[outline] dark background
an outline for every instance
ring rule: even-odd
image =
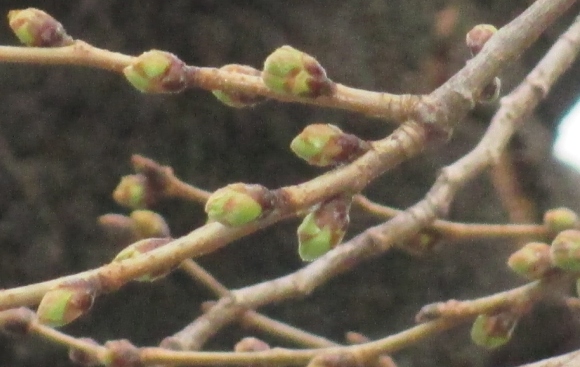
[[[302,182],[322,172],[293,157],[287,145],[306,124],[328,121],[369,140],[384,137],[392,128],[389,124],[347,112],[271,102],[252,109],[235,110],[222,105],[208,92],[193,89],[178,95],[146,96],[135,91],[118,75],[87,68],[1,64],[0,79],[0,287],[9,288],[93,268],[109,261],[120,249],[101,233],[94,219],[107,212],[124,212],[109,196],[121,176],[130,173],[129,156],[137,152],[172,166],[181,178],[209,191],[236,181],[260,183],[272,188]],[[461,67],[469,56],[463,44],[465,32],[477,23],[505,24],[523,10],[531,1],[321,0],[308,2],[179,0],[169,1],[2,1],[0,11],[31,6],[42,8],[60,20],[72,36],[108,49],[135,55],[154,47],[176,53],[189,64],[209,67],[238,62],[260,68],[265,57],[275,48],[288,43],[317,57],[333,80],[356,87],[400,93],[427,93]],[[482,241],[441,246],[434,252],[419,258],[395,251],[331,281],[307,298],[265,308],[264,313],[341,342],[345,331],[360,331],[376,339],[412,326],[414,314],[426,303],[454,298],[474,298],[523,283],[503,265],[514,244]],[[63,329],[77,336],[91,336],[101,342],[126,337],[138,345],[153,345],[199,316],[199,303],[213,296],[178,272],[155,284],[131,284],[117,293],[99,297],[91,314]],[[400,366],[507,366],[580,347],[575,316],[558,305],[542,305],[522,321],[512,342],[497,352],[487,352],[468,343],[468,328],[458,328],[394,355]],[[539,220],[544,209],[561,205],[580,209],[578,176],[559,165],[549,155],[558,121],[578,96],[580,64],[576,63],[517,136],[514,152],[523,189],[537,210],[529,215]],[[292,272],[302,266],[296,251],[295,220],[258,233],[199,260],[229,287],[236,288]],[[367,192],[371,198],[398,207],[407,207],[421,198],[432,184],[438,169],[470,151],[486,128],[495,106],[476,109],[459,127],[448,145],[405,163],[371,185]],[[452,220],[503,223],[508,218],[486,174],[459,192],[451,211]],[[14,340],[0,336],[0,364],[8,366],[69,366],[65,350],[35,339]],[[578,12],[577,6],[544,34],[538,43],[502,75],[506,92],[519,81]],[[204,223],[204,213],[199,205],[170,200],[155,208],[167,218],[176,237]],[[453,32],[442,36],[433,31],[437,13],[445,9],[459,12]],[[264,335],[231,327],[209,344],[211,348],[229,349],[242,335]],[[348,237],[378,221],[355,209]],[[17,44],[7,25],[0,26],[0,44]]]

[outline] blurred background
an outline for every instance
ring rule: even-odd
[[[393,128],[390,124],[347,112],[272,102],[241,110],[227,108],[206,91],[190,90],[178,95],[146,96],[137,92],[118,75],[88,68],[0,64],[0,288],[9,288],[97,267],[109,261],[121,249],[98,229],[96,217],[109,212],[128,213],[113,202],[111,194],[121,176],[132,172],[128,158],[136,152],[173,167],[179,178],[210,191],[233,182],[259,183],[272,188],[308,180],[323,172],[294,157],[287,146],[308,123],[329,122],[369,140],[386,136]],[[238,62],[260,68],[268,53],[287,43],[316,57],[334,81],[356,87],[398,93],[428,93],[463,66],[469,55],[464,43],[465,33],[476,23],[491,23],[501,27],[523,11],[532,1],[468,0],[321,0],[308,2],[268,0],[79,1],[2,1],[0,12],[31,6],[42,8],[61,21],[71,36],[107,49],[135,55],[153,48],[171,51],[189,64],[208,67]],[[413,326],[415,313],[428,302],[479,297],[524,283],[504,266],[508,255],[518,246],[514,243],[475,241],[467,243],[443,244],[422,257],[395,251],[334,279],[306,298],[264,308],[266,314],[342,343],[346,331],[359,331],[375,339]],[[458,194],[451,208],[450,219],[467,222],[504,223],[508,221],[539,221],[545,209],[563,205],[580,210],[580,175],[551,156],[558,125],[580,94],[580,66],[578,61],[515,137],[505,161],[518,182],[518,190],[526,205],[522,214],[507,211],[494,186],[498,172],[487,173],[469,184]],[[154,284],[132,284],[115,293],[99,297],[91,313],[63,329],[76,336],[90,336],[99,341],[126,338],[141,346],[155,345],[200,315],[199,304],[213,295],[178,272]],[[511,366],[580,347],[577,316],[559,304],[541,304],[521,322],[511,343],[492,353],[470,344],[467,327],[455,329],[393,355],[400,367],[462,367]],[[289,273],[303,266],[298,256],[295,232],[298,220],[282,223],[198,260],[229,288],[237,288]],[[467,153],[483,134],[497,105],[478,107],[460,124],[448,145],[411,160],[374,182],[365,193],[374,200],[402,209],[420,200],[432,184],[440,168]],[[7,366],[70,366],[64,349],[31,338],[16,340],[0,336],[0,364]],[[505,94],[517,84],[579,12],[577,5],[501,76]],[[176,237],[204,224],[205,216],[199,204],[165,201],[153,209],[166,216]],[[287,345],[256,332],[231,326],[209,344],[209,349],[230,349],[242,336],[251,335],[266,339],[274,345]],[[380,220],[354,208],[348,238]],[[0,44],[17,45],[5,21],[0,28]]]

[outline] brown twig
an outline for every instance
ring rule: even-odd
[[[540,240],[545,240],[550,234],[550,230],[543,225],[527,224],[487,224],[465,223],[453,222],[439,219],[434,221],[430,227],[447,239],[445,240],[456,241],[478,238],[521,238],[521,237]],[[353,202],[372,214],[384,218],[392,218],[402,211],[378,204],[361,195],[355,195]]]

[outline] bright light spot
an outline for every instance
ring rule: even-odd
[[[580,99],[562,120],[558,128],[558,135],[554,147],[554,155],[561,161],[580,171]]]

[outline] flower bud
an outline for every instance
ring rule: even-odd
[[[292,95],[300,97],[314,98],[324,95],[332,95],[334,88],[334,83],[326,76],[326,72],[316,59],[305,53],[286,45],[275,50],[265,61],[262,73],[262,78],[266,86],[272,90],[279,93]]]
[[[116,255],[112,262],[120,262],[124,260],[135,258],[150,251],[154,250],[167,244],[173,240],[170,238],[146,238],[128,246]],[[169,274],[172,269],[162,269],[149,274],[147,274],[135,279],[136,281],[151,282],[157,280]]]
[[[546,275],[549,271],[553,269],[550,258],[550,246],[544,243],[532,242],[527,244],[510,256],[507,263],[510,268],[516,273],[529,279],[539,279]]]
[[[68,324],[87,312],[92,307],[97,291],[96,281],[90,279],[80,279],[60,284],[47,292],[42,299],[37,309],[38,321],[52,327],[59,327]]]
[[[69,359],[74,363],[81,366],[86,367],[91,367],[101,365],[101,362],[99,358],[85,350],[73,348],[69,348]],[[96,341],[90,338],[79,338],[79,341],[86,343],[91,344],[96,347],[100,345]]]
[[[160,214],[147,210],[135,210],[129,215],[135,224],[137,233],[140,238],[165,238],[170,237],[170,230],[164,218]]]
[[[235,183],[229,185],[214,192],[209,198],[205,206],[205,210],[209,220],[216,221],[228,226],[240,226],[249,223],[258,219],[269,213],[273,209],[274,201],[274,196],[268,189],[263,186],[254,184]]]
[[[232,91],[214,90],[212,92],[217,99],[228,106],[236,108],[241,108],[254,106],[256,104],[266,99],[262,96]],[[261,71],[246,65],[231,64],[223,66],[220,70],[241,74],[253,76],[261,76]]]
[[[144,93],[176,93],[185,89],[187,80],[187,66],[173,54],[167,52],[156,50],[152,50],[142,54],[134,59],[130,65],[123,69],[123,73],[127,79],[135,88]]]
[[[487,41],[498,31],[496,27],[492,25],[488,24],[480,24],[471,29],[466,35],[466,46],[470,49],[472,56],[477,55],[481,50]]]
[[[550,249],[550,253],[552,264],[564,270],[571,271],[580,271],[580,230],[565,230],[558,234],[553,241]]]
[[[29,8],[22,10],[11,10],[8,14],[9,25],[19,40],[24,44],[28,46],[39,47],[55,47],[66,46],[72,44],[74,40],[65,32],[63,25],[44,11],[34,8]]]
[[[572,229],[576,228],[578,224],[578,216],[575,212],[570,209],[563,207],[557,208],[546,211],[543,218],[543,222],[545,226],[549,229],[551,233],[556,234],[561,232],[565,230]]]
[[[495,315],[479,315],[473,324],[471,331],[471,339],[475,344],[488,349],[495,349],[505,344],[510,340],[518,320],[518,317],[511,313],[507,312]]]
[[[299,254],[302,260],[307,261],[314,261],[336,246],[342,241],[349,223],[349,214],[351,199],[341,195],[321,204],[304,218],[297,231],[299,243]]]
[[[306,127],[291,143],[290,148],[297,156],[303,159],[312,165],[319,166],[338,165],[336,164],[348,163],[359,157],[370,149],[370,144],[353,135],[345,133],[336,126],[328,124],[314,124]]]

